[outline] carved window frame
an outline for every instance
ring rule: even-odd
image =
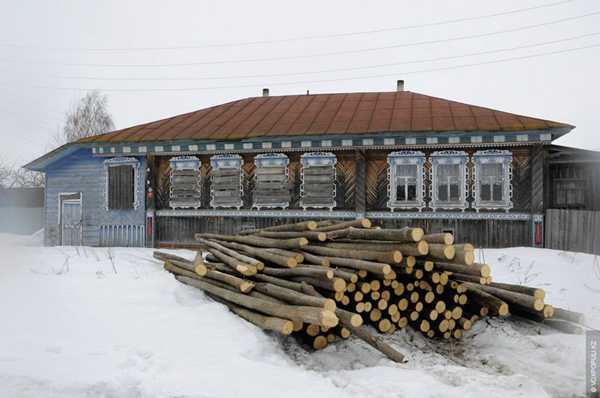
[[[469,191],[468,187],[469,173],[467,165],[469,161],[468,155],[465,151],[446,150],[444,151],[438,151],[431,154],[429,160],[431,165],[430,172],[430,182],[431,180],[430,193],[431,201],[429,206],[435,211],[438,209],[459,209],[463,211],[468,208],[468,203],[467,198]],[[455,201],[448,200],[446,201],[440,200],[438,193],[438,168],[449,165],[459,165],[459,180],[458,184],[459,190],[459,199]]]
[[[476,151],[473,157],[475,178],[474,179],[474,202],[473,206],[477,212],[481,209],[492,209],[509,211],[513,207],[512,196],[512,161],[513,159],[512,152],[508,150],[502,150],[493,149],[489,150]],[[481,199],[481,186],[480,188],[482,167],[485,164],[498,164],[502,165],[502,200],[498,201],[493,200],[485,201]]]
[[[418,151],[399,151],[388,154],[388,201],[387,205],[392,212],[396,209],[412,209],[417,208],[420,212],[425,206],[425,192],[424,175],[425,153]],[[410,165],[416,167],[416,197],[414,201],[397,200],[396,196],[397,190],[397,166]]]
[[[305,211],[309,208],[326,208],[331,211],[336,205],[336,170],[337,158],[334,153],[326,152],[312,152],[301,155],[301,176],[300,199],[300,205]],[[312,167],[321,167],[323,166],[330,166],[332,170],[332,178],[333,176],[332,185],[332,196],[330,201],[319,203],[305,203],[306,192],[305,170],[309,169]]]
[[[140,206],[140,202],[143,195],[140,188],[140,162],[137,158],[131,157],[116,157],[108,159],[103,162],[105,178],[104,201],[104,206],[106,211],[128,211],[137,210]],[[134,170],[134,177],[133,182],[134,200],[132,209],[127,210],[121,209],[109,209],[109,168],[117,166],[131,166]]]
[[[239,200],[235,202],[225,204],[221,204],[216,200],[215,191],[215,175],[211,173],[211,186],[210,190],[211,194],[210,206],[214,209],[220,208],[236,208],[238,211],[243,205],[243,173],[242,168],[243,160],[241,156],[236,154],[224,154],[220,155],[215,155],[210,158],[211,167],[213,172],[217,170],[228,169],[233,169],[238,171],[239,175]]]
[[[252,207],[259,210],[262,208],[278,208],[285,209],[289,207],[291,194],[289,188],[289,158],[285,154],[277,153],[271,153],[267,154],[262,154],[258,155],[253,159],[256,167],[255,176],[256,176],[255,193],[253,196],[253,203]],[[284,187],[288,194],[287,196],[287,200],[278,202],[261,202],[256,194],[261,183],[260,178],[260,169],[271,167],[283,167]]]
[[[202,205],[202,181],[200,172],[201,166],[201,160],[194,156],[177,156],[179,157],[174,157],[169,160],[170,166],[170,180],[169,201],[169,205],[172,209],[183,208],[200,208]],[[174,179],[178,171],[192,171],[196,172],[195,193],[196,194],[193,198],[184,200],[179,199],[179,200],[173,198],[175,183]]]

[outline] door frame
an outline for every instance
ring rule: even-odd
[[[60,192],[58,195],[58,220],[60,236],[59,243],[61,245],[63,245],[63,237],[64,233],[62,219],[63,207],[64,203],[75,203],[79,204],[80,210],[81,221],[80,222],[79,241],[79,245],[83,245],[83,227],[82,223],[83,219],[83,192]],[[72,198],[63,198],[76,195],[80,196],[78,199]]]

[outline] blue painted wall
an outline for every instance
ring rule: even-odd
[[[98,246],[100,242],[100,225],[145,225],[145,211],[144,188],[146,161],[145,157],[137,157],[140,163],[136,189],[138,196],[138,208],[133,210],[106,210],[105,194],[106,184],[106,171],[104,163],[105,158],[94,157],[90,149],[82,149],[50,165],[46,170],[45,211],[45,242],[49,245],[55,245],[59,243],[59,193],[82,192],[82,212],[83,224],[82,229],[83,245]]]

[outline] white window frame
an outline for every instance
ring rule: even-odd
[[[114,157],[116,158],[111,158],[104,161],[105,175],[105,188],[104,193],[105,211],[126,211],[137,210],[140,206],[140,202],[143,195],[140,189],[139,178],[140,180],[140,163],[138,159],[133,157]],[[115,209],[109,209],[109,168],[118,166],[131,166],[134,170],[134,199],[133,208],[129,210]]]
[[[468,207],[467,197],[468,193],[468,171],[467,164],[469,159],[467,153],[463,151],[447,150],[445,151],[439,151],[432,153],[429,159],[431,164],[430,173],[430,178],[431,184],[430,188],[431,200],[430,207],[435,211],[438,209],[459,209],[463,211]],[[459,165],[459,199],[455,201],[443,201],[438,198],[438,189],[437,172],[439,168],[448,165]]]
[[[302,181],[300,189],[300,205],[305,211],[309,208],[326,208],[331,211],[336,205],[336,198],[337,194],[336,189],[336,169],[337,159],[335,154],[328,152],[312,152],[301,155],[301,177]],[[318,203],[305,203],[304,199],[305,197],[305,185],[304,170],[316,166],[331,166],[333,173],[333,196],[330,202]]]
[[[388,206],[392,212],[397,209],[412,209],[417,208],[420,212],[425,206],[424,195],[425,197],[424,174],[425,153],[418,151],[399,151],[388,154]],[[414,201],[399,200],[396,198],[397,188],[397,166],[402,165],[413,165],[416,169],[416,197]],[[406,186],[406,181],[404,185]]]
[[[200,208],[202,205],[201,194],[202,196],[202,182],[200,173],[201,163],[200,159],[194,156],[177,156],[179,157],[174,157],[169,160],[171,170],[170,179],[169,206],[174,209],[181,208]],[[175,178],[174,172],[179,170],[189,170],[197,172],[195,192],[198,194],[196,200],[173,200],[174,176]]]
[[[236,154],[223,154],[219,155],[215,155],[210,158],[210,162],[212,170],[229,169],[237,169],[239,172],[239,201],[227,204],[220,204],[215,200],[214,183],[213,185],[214,176],[211,176],[211,196],[210,205],[213,209],[217,209],[218,207],[227,208],[236,208],[238,211],[243,205],[243,185],[242,181],[243,175],[242,168],[243,160],[241,156]]]
[[[489,150],[476,151],[473,157],[475,177],[474,180],[474,202],[473,206],[478,213],[480,209],[492,209],[509,211],[513,207],[512,196],[512,152],[508,150],[500,150],[493,149]],[[498,201],[495,200],[485,201],[481,199],[481,170],[484,164],[502,164],[502,200]]]
[[[288,183],[289,177],[289,171],[288,167],[289,163],[289,159],[285,154],[275,153],[271,153],[267,154],[263,154],[257,155],[254,159],[255,166],[257,171],[262,168],[273,167],[281,167],[284,169],[285,185],[288,190],[288,199],[285,201],[277,202],[261,203],[257,197],[253,194],[253,203],[252,207],[259,210],[262,208],[278,208],[285,209],[289,207],[290,199]],[[258,180],[258,173],[255,172],[256,178],[255,192],[260,183]]]

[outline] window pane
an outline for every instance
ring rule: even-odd
[[[405,190],[405,186],[404,184],[400,184],[396,186],[396,200],[399,201],[406,201]]]
[[[503,199],[503,188],[501,183],[495,183],[493,186],[493,200],[496,201],[502,201]]]
[[[438,200],[443,201],[448,201],[448,185],[446,184],[439,184],[438,187]]]
[[[417,199],[417,195],[416,184],[414,183],[409,183],[407,187],[407,192],[408,190],[407,197],[408,195],[407,200],[410,201],[416,201]]]
[[[108,203],[109,209],[129,209],[133,208],[134,194],[134,168],[128,165],[126,166],[113,166],[108,168]]]
[[[453,201],[458,201],[460,198],[460,194],[459,187],[458,183],[455,182],[450,185],[450,200]]]
[[[503,166],[501,163],[489,163],[485,164],[481,164],[481,177],[491,177],[495,179],[500,179],[502,178]]]
[[[480,186],[480,196],[482,201],[490,201],[491,199],[491,187],[489,183],[482,182]]]
[[[397,165],[396,168],[396,176],[399,177],[412,177],[416,178],[417,176],[417,165]]]

